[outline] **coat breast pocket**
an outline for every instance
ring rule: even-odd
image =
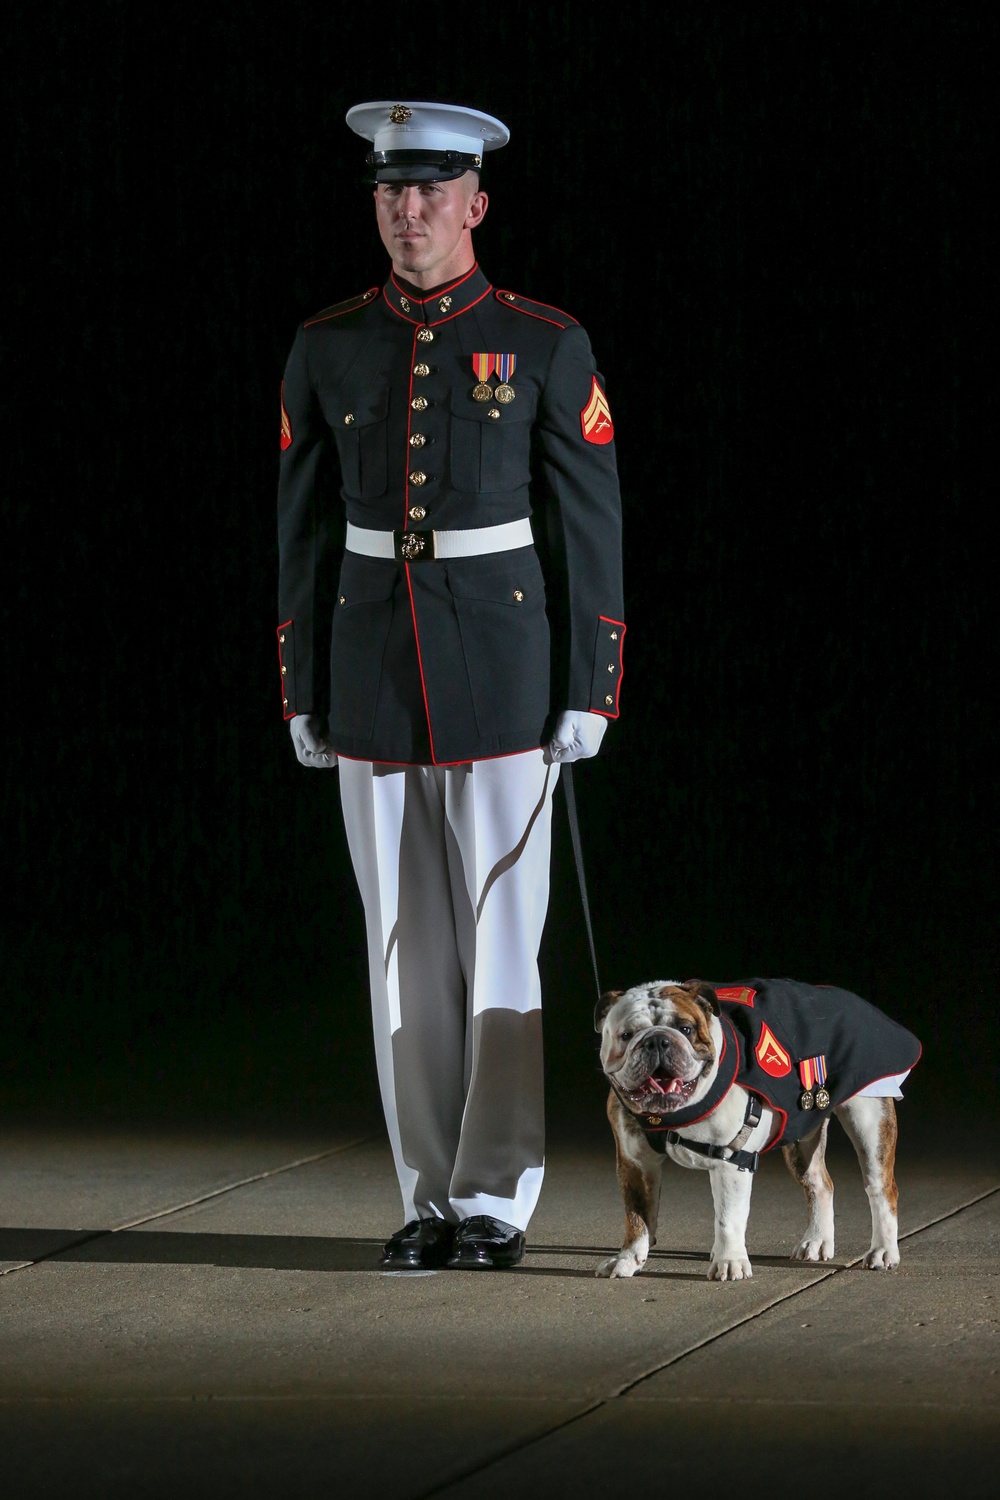
[[[388,390],[374,395],[369,394],[352,396],[348,393],[320,392],[323,410],[337,443],[344,496],[356,499],[376,498],[385,494],[387,487],[387,432],[389,397]]]
[[[453,395],[450,417],[450,470],[452,483],[456,490],[469,494],[485,494],[516,491],[530,483],[531,428],[535,410],[533,393],[526,390],[507,405],[477,403],[470,396]]]
[[[466,559],[448,563],[448,583],[459,624],[463,652],[479,732],[483,735],[529,732],[540,736],[549,707],[550,640],[542,572],[533,548],[523,548],[494,557]]]
[[[356,738],[368,738],[372,732],[386,644],[391,626],[393,607],[392,598],[399,571],[394,563],[346,553],[343,561],[331,635],[331,691],[330,722],[332,733]]]

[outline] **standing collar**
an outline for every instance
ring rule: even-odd
[[[414,324],[438,325],[465,312],[488,295],[492,287],[476,263],[468,272],[422,296],[415,294],[409,287],[402,284],[392,271],[383,289],[383,297],[386,304],[399,318]]]

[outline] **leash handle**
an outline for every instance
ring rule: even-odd
[[[560,776],[564,787],[568,821],[582,905],[597,996],[601,997],[601,991],[584,867],[571,763],[564,763],[560,769]]]

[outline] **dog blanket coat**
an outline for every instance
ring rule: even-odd
[[[756,979],[711,985],[717,996],[725,1043],[718,1074],[708,1095],[679,1111],[638,1117],[651,1145],[663,1151],[664,1132],[692,1124],[714,1110],[736,1082],[761,1097],[778,1116],[780,1128],[766,1149],[798,1140],[816,1130],[827,1111],[800,1108],[803,1085],[798,1064],[822,1056],[831,1108],[878,1080],[906,1073],[920,1060],[921,1044],[913,1034],[856,994],[831,986],[815,986],[788,979]],[[736,1056],[727,1055],[733,1046]]]

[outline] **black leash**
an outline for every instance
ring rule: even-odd
[[[600,984],[585,875],[571,763],[564,763],[560,769],[560,776],[564,787],[570,834],[579,886],[597,995],[599,1000],[602,992]]]

